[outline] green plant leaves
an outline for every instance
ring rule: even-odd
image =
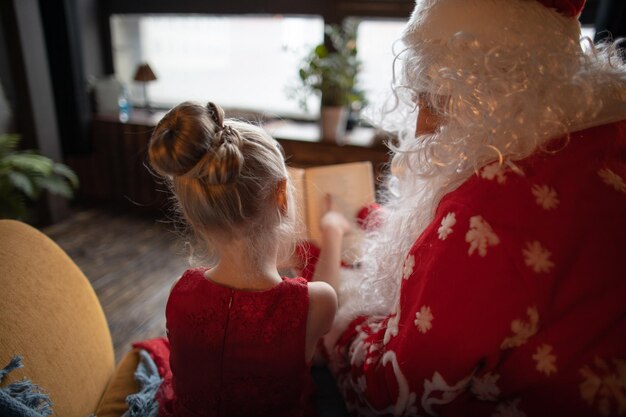
[[[43,190],[68,198],[73,197],[73,191],[79,186],[79,180],[75,173],[67,166],[54,161],[33,151],[16,151],[21,137],[15,135],[0,135],[0,218],[23,218],[26,212],[25,198],[35,201]]]
[[[329,53],[328,50],[324,44],[319,44],[321,45],[317,45],[314,50],[315,56],[317,56],[319,58],[324,58],[328,57]]]
[[[9,134],[0,135],[0,159],[4,155],[15,150],[20,140],[19,135]]]
[[[52,168],[53,173],[63,177],[68,181],[73,188],[78,188],[79,184],[79,180],[77,175],[67,166],[63,164],[59,163],[55,163]]]
[[[40,175],[47,176],[52,174],[53,165],[53,161],[46,157],[26,151],[19,153],[13,153],[6,156],[3,161],[6,164],[16,170],[33,174],[34,175]]]
[[[13,187],[19,190],[24,193],[27,197],[31,199],[35,199],[38,194],[35,188],[36,186],[31,178],[27,175],[21,172],[17,171],[13,171],[8,173],[8,178]]]
[[[298,72],[301,83],[301,88],[296,90],[294,96],[298,98],[300,106],[306,110],[306,102],[311,93],[321,95],[323,105],[336,106],[347,106],[357,103],[361,105],[365,104],[364,92],[357,88],[356,78],[361,67],[361,62],[358,58],[356,44],[356,32],[358,25],[353,24],[341,26],[328,24],[324,30],[330,42],[331,49],[324,44],[317,45],[303,60]]]
[[[59,195],[66,198],[73,198],[73,189],[69,184],[63,177],[55,176],[51,176],[49,177],[39,177],[34,180],[40,188],[44,189],[53,194]]]

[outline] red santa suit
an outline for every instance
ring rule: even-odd
[[[427,416],[602,416],[626,414],[626,120],[570,134],[568,146],[553,154],[540,151],[523,160],[501,165],[498,161],[484,167],[441,200],[432,223],[420,235],[405,258],[399,298],[392,314],[384,318],[361,317],[353,321],[334,347],[332,366],[352,415]]]

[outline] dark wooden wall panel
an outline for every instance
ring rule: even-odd
[[[140,209],[157,210],[162,208],[167,195],[160,191],[166,187],[149,171],[147,160],[147,149],[152,129],[150,125],[118,122],[113,116],[98,116],[93,119],[90,137],[93,152],[89,155],[76,155],[68,157],[68,163],[78,174],[81,179],[79,197],[83,200],[91,201],[110,202]]]
[[[68,163],[78,174],[81,179],[81,187],[78,195],[82,200],[114,203],[143,210],[163,210],[167,205],[169,193],[165,184],[150,171],[147,157],[148,145],[154,124],[150,118],[136,118],[127,123],[122,123],[112,116],[95,116],[92,122],[91,137],[93,153],[89,155],[76,155],[68,158]],[[340,145],[335,143],[277,138],[284,150],[288,164],[295,167],[306,167],[363,161],[370,161],[374,164],[377,178],[385,171],[388,160],[388,149],[379,141],[370,146]]]

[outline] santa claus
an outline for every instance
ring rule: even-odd
[[[612,44],[598,45],[582,40],[578,19],[585,0],[419,0],[402,37],[403,47],[396,59],[395,107],[387,118],[398,133],[382,208],[377,214],[377,226],[369,233],[360,271],[341,272],[340,312],[334,333],[325,340],[332,367],[350,411],[355,415],[427,416],[600,416],[626,415],[626,68]],[[333,218],[325,223],[327,240],[340,239],[346,228]],[[333,274],[328,264],[322,264],[323,273]]]

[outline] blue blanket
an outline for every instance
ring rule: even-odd
[[[5,387],[0,387],[0,417],[46,417],[52,414],[52,404],[48,395],[44,393],[42,389],[29,380],[25,379],[10,384]],[[140,388],[139,392],[129,395],[126,399],[130,409],[121,417],[158,417],[158,404],[155,398],[158,389],[162,381],[155,363],[146,350],[139,350],[140,360],[135,374],[135,378]],[[0,372],[0,385],[7,374],[23,366],[21,356],[15,356]]]
[[[158,389],[162,381],[155,363],[146,350],[139,350],[140,360],[135,374],[135,378],[139,385],[140,389],[138,393],[132,394],[127,397],[126,400],[129,406],[129,410],[121,417],[157,417],[158,413],[158,404],[155,398]]]
[[[31,382],[30,380],[25,379],[10,384],[5,387],[0,387],[0,415],[4,417],[45,417],[52,414],[51,403],[48,395],[43,392],[41,388]],[[21,356],[15,356],[11,360],[0,372],[0,385],[6,375],[14,370],[23,367]]]

